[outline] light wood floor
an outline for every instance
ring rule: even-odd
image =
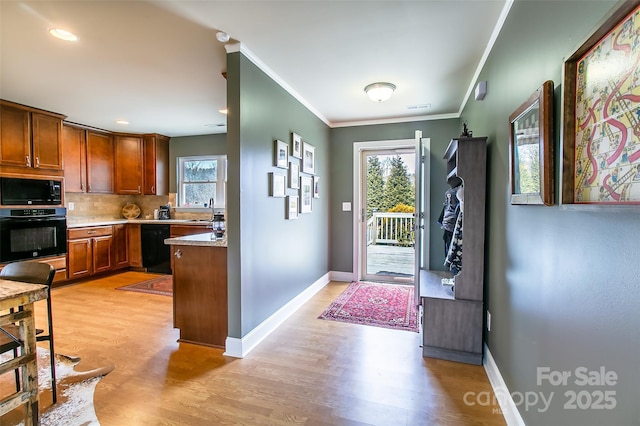
[[[217,424],[266,425],[295,424],[318,425],[505,425],[497,406],[465,405],[464,395],[468,392],[491,392],[490,384],[482,367],[425,358],[421,356],[420,336],[416,333],[320,320],[316,318],[346,287],[346,283],[330,283],[265,340],[244,359],[224,357],[221,350],[176,342],[178,331],[172,328],[172,301],[171,297],[113,290],[118,287],[146,279],[147,273],[127,272],[105,278],[52,290],[57,353],[80,356],[82,361],[77,369],[90,369],[113,363],[116,369],[98,384],[95,395],[96,413],[102,425],[210,425]],[[36,305],[37,321],[44,322],[44,306]]]

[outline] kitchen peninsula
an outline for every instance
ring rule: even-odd
[[[171,261],[173,278],[174,327],[180,329],[180,336],[179,341],[221,348],[225,348],[225,343],[228,332],[227,327],[228,322],[227,313],[227,238],[211,240],[211,232],[202,234],[198,234],[166,239],[164,243],[171,246]]]

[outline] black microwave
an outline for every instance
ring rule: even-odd
[[[62,205],[62,181],[58,180],[42,179],[32,179],[16,178],[0,177],[0,204],[4,206],[21,205],[32,205],[36,206],[43,205]]]

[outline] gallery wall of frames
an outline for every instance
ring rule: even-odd
[[[319,185],[319,177],[315,173],[316,158],[315,153],[315,146],[303,140],[299,134],[291,132],[290,142],[279,140],[274,140],[274,171],[269,173],[269,196],[279,198],[285,198],[285,218],[289,220],[297,220],[300,214],[307,214],[312,212],[313,198],[320,198]]]

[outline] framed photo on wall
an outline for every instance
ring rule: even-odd
[[[280,140],[276,140],[274,144],[274,165],[277,167],[286,169],[288,166],[288,146],[285,142]]]
[[[292,141],[292,145],[291,156],[297,158],[302,158],[302,141],[301,136],[294,132],[292,132],[291,135]]]
[[[315,174],[315,148],[313,145],[303,142],[302,163],[302,172],[310,174]]]
[[[290,162],[289,165],[289,187],[293,189],[299,189],[300,187],[300,183],[299,176],[300,178],[299,169],[299,165],[296,163]]]
[[[607,16],[601,25],[564,61],[563,88],[561,205],[626,206],[632,207],[640,205],[640,102],[637,86],[639,77],[640,45],[637,38],[640,32],[640,0],[621,2],[620,7]]]
[[[313,184],[313,180],[311,176],[300,176],[300,213],[312,213]]]
[[[298,200],[299,200],[298,196],[287,196],[286,199],[286,219],[291,220],[299,219],[298,218]]]
[[[313,176],[313,198],[320,198],[319,185],[319,176]]]
[[[270,177],[270,196],[275,197],[285,197],[286,189],[286,176],[281,174],[273,172],[269,173]]]

